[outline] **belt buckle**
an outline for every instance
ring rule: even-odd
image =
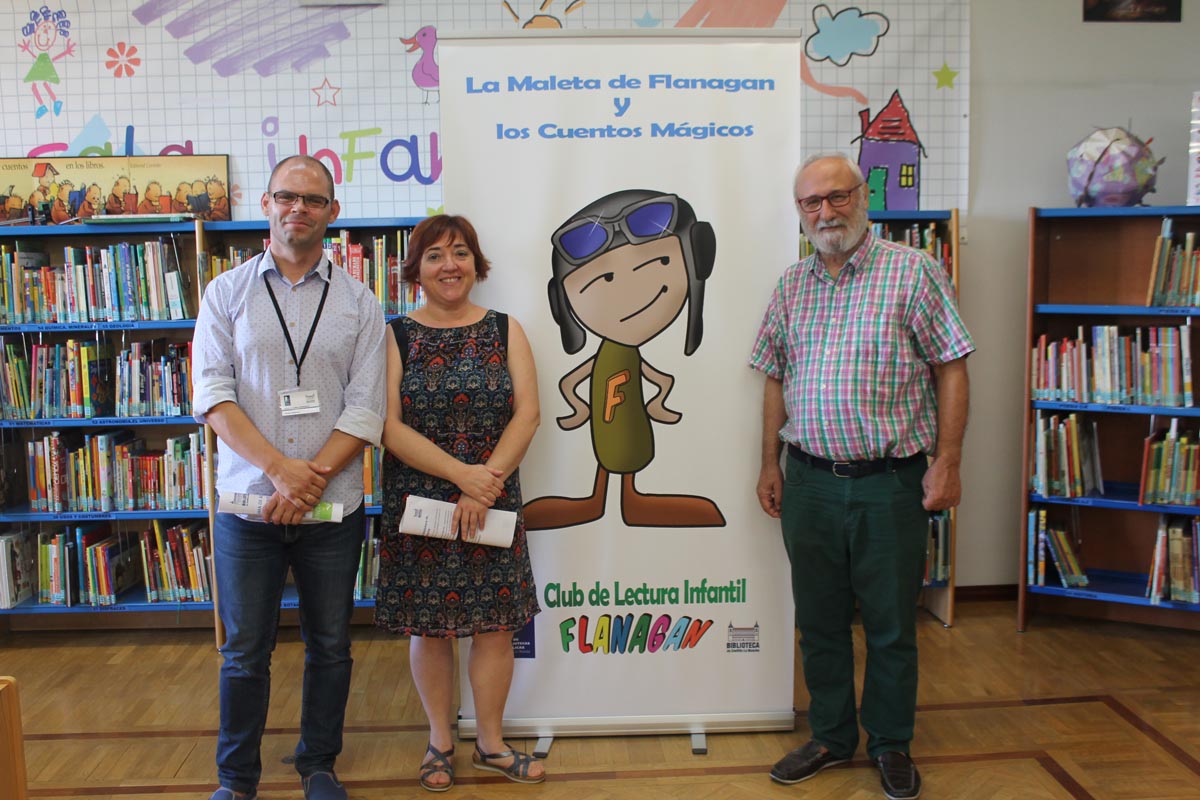
[[[838,461],[832,463],[831,471],[834,476],[840,478],[851,478],[855,476],[851,474],[841,474],[838,469],[841,466],[848,467],[852,466],[851,462],[845,461]]]

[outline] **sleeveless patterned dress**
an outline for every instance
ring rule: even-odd
[[[399,534],[398,527],[408,493],[455,503],[461,494],[454,484],[409,467],[390,454],[385,454],[382,473],[383,502],[381,561],[375,605],[375,625],[395,633],[440,638],[458,638],[486,632],[519,630],[540,611],[526,541],[518,470],[507,478],[504,492],[492,508],[518,512],[517,525],[511,549],[499,548],[465,542]],[[512,416],[513,388],[507,365],[507,344],[495,311],[489,310],[479,322],[458,328],[431,328],[401,316],[390,327],[403,326],[407,338],[404,373],[400,388],[403,418],[407,424],[462,462],[473,464],[486,462]]]

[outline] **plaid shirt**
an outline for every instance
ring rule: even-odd
[[[947,272],[923,252],[869,235],[833,280],[815,254],[785,270],[773,294],[749,359],[751,367],[783,382],[787,421],[780,432],[781,439],[813,455],[834,460],[863,460],[933,451],[937,433],[936,405],[930,365],[951,362],[974,351],[974,344],[959,315]]]

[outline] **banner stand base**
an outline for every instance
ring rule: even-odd
[[[680,715],[659,715],[611,717],[537,718],[505,718],[502,728],[507,735],[537,738],[536,755],[540,757],[549,752],[555,738],[561,736],[634,735],[659,735],[682,734],[691,736],[693,754],[707,754],[707,734],[713,733],[789,731],[795,728],[795,712],[788,708],[777,711]],[[460,709],[457,722],[457,736],[463,740],[473,739],[477,733],[477,719]]]

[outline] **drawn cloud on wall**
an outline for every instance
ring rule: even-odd
[[[881,13],[865,12],[856,7],[845,8],[834,15],[827,5],[821,4],[813,9],[813,20],[816,32],[806,40],[805,52],[808,57],[816,61],[828,60],[839,66],[845,66],[854,55],[871,56],[878,47],[879,39],[886,34],[890,26],[889,20]]]

